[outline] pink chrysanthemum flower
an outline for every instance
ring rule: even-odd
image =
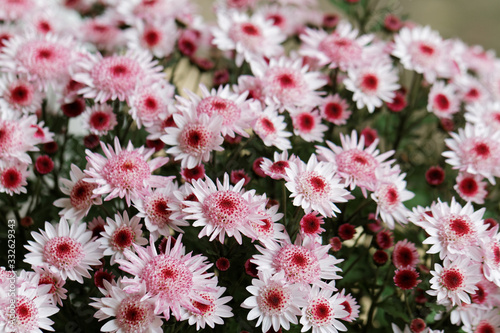
[[[241,94],[248,91],[247,99],[258,101],[263,105],[265,98],[263,90],[264,88],[260,79],[250,75],[242,75],[238,77],[238,84],[232,87],[235,93]]]
[[[359,317],[359,312],[360,306],[357,302],[355,298],[349,294],[345,294],[345,289],[342,289],[340,293],[338,294],[338,298],[341,303],[340,303],[344,308],[344,310],[349,314],[345,317],[341,318],[340,319],[344,321],[351,322],[355,320]]]
[[[484,276],[487,280],[493,282],[500,288],[500,235],[498,232],[498,227],[495,227],[489,231],[486,237],[482,237],[480,241],[480,247],[482,252],[483,264],[482,268]]]
[[[18,78],[10,73],[0,78],[0,107],[5,108],[4,111],[12,111],[15,113],[34,113],[41,108],[43,95],[33,84],[22,78]]]
[[[314,210],[326,217],[330,217],[335,216],[335,212],[339,213],[340,211],[334,203],[345,202],[352,197],[341,183],[341,179],[335,174],[333,164],[324,162],[318,162],[316,156],[312,154],[307,164],[302,161],[290,164],[289,168],[286,169],[287,178],[286,187],[291,193],[290,198],[293,198],[293,205],[302,207],[307,214]]]
[[[51,270],[60,274],[63,279],[69,278],[69,279],[83,284],[83,277],[90,278],[89,270],[91,265],[101,265],[100,259],[103,257],[102,251],[99,246],[92,238],[92,233],[86,230],[86,224],[73,223],[70,228],[66,219],[62,218],[55,227],[47,221],[45,224],[45,230],[40,230],[40,233],[32,232],[31,234],[35,241],[29,241],[25,248],[30,252],[26,254],[24,262],[31,264],[34,267],[48,264]]]
[[[433,85],[429,93],[428,99],[427,110],[434,113],[437,117],[442,118],[446,118],[451,119],[453,115],[459,111],[460,107],[460,99],[456,95],[456,91],[454,85],[447,85],[442,81],[436,81]]]
[[[119,27],[119,22],[115,19],[105,15],[94,17],[89,17],[83,20],[79,28],[77,33],[82,41],[93,44],[99,50],[103,50],[108,52],[112,52],[116,50],[121,46],[124,46],[124,32]]]
[[[139,292],[144,284],[148,295],[155,299],[154,314],[162,313],[168,321],[171,312],[178,321],[181,317],[181,307],[196,313],[202,313],[193,305],[193,301],[205,304],[209,303],[200,294],[215,291],[215,284],[210,278],[214,273],[205,273],[211,265],[206,263],[206,258],[200,255],[185,254],[185,249],[182,243],[182,233],[176,240],[173,246],[171,242],[172,237],[168,238],[164,254],[158,254],[151,237],[150,244],[146,249],[135,245],[136,254],[127,249],[123,252],[126,259],[116,260],[120,265],[120,269],[134,276],[133,278],[125,278],[121,281],[127,286],[123,290],[128,293]]]
[[[470,294],[474,294],[477,289],[476,285],[481,279],[480,264],[464,256],[461,256],[452,261],[448,257],[444,259],[443,266],[437,263],[431,273],[433,277],[430,279],[431,289],[426,292],[430,295],[437,296],[437,303],[441,304],[449,302],[453,305],[464,303],[471,304]]]
[[[26,193],[27,191],[25,187],[27,185],[28,169],[28,164],[20,162],[14,159],[10,159],[1,164],[0,162],[0,193],[6,193],[12,196],[15,194]]]
[[[349,69],[360,65],[363,57],[363,49],[374,37],[370,35],[363,35],[358,37],[358,30],[354,29],[348,21],[342,21],[337,26],[334,32],[330,34],[323,30],[306,29],[306,33],[299,36],[304,43],[300,51],[301,55],[319,59],[319,65],[323,66],[327,65],[331,68],[339,68],[345,71]]]
[[[464,323],[464,327],[463,325],[462,328],[466,333],[491,333],[500,331],[500,315],[495,307],[495,309],[486,309],[488,310],[476,309],[472,310],[469,316],[471,318],[470,322]]]
[[[482,219],[485,209],[483,208],[476,212],[469,201],[463,208],[453,197],[450,205],[440,201],[431,207],[431,215],[424,214],[425,221],[414,223],[420,226],[430,235],[423,243],[433,245],[426,253],[439,253],[441,260],[447,256],[462,256],[469,257],[477,261],[481,261],[482,254],[478,246],[480,238],[484,237],[488,226],[484,224]]]
[[[54,331],[51,326],[54,322],[48,318],[58,312],[59,308],[52,303],[52,296],[49,292],[52,286],[46,285],[38,285],[38,276],[32,281],[25,281],[16,288],[13,296],[5,297],[0,297],[0,331],[5,332],[43,332],[40,330]],[[10,310],[13,303],[14,305],[14,318],[12,318]]]
[[[106,146],[102,141],[101,144],[105,157],[99,154],[86,150],[88,165],[84,172],[88,177],[83,179],[87,182],[99,185],[93,192],[95,196],[108,194],[104,200],[110,200],[116,197],[125,198],[128,206],[130,206],[131,198],[135,200],[142,197],[148,193],[149,189],[163,186],[171,177],[156,176],[151,173],[168,162],[168,158],[164,157],[158,157],[153,159],[148,162],[149,157],[154,153],[154,149],[147,149],[143,147],[135,149],[130,141],[125,150],[123,150],[117,137],[115,137],[114,148],[110,145]]]
[[[346,185],[352,190],[358,185],[366,198],[366,190],[374,191],[377,184],[377,170],[383,168],[390,166],[394,160],[386,160],[395,153],[393,151],[389,151],[379,155],[379,150],[376,149],[379,140],[375,139],[372,144],[365,148],[365,139],[363,135],[358,139],[358,135],[356,131],[352,131],[351,136],[340,134],[340,138],[342,147],[337,146],[329,141],[325,141],[330,149],[320,146],[316,146],[320,159],[333,163],[339,176],[345,180]]]
[[[3,120],[0,116],[0,166],[5,165],[5,162],[11,159],[16,159],[23,163],[31,164],[31,159],[27,152],[30,151],[38,151],[38,148],[34,146],[39,143],[35,136],[37,129],[35,127],[37,121],[36,116],[32,115],[33,116],[24,116],[19,119],[7,119]]]
[[[390,229],[394,229],[396,222],[403,224],[407,224],[407,218],[410,212],[403,203],[413,198],[415,194],[406,189],[405,173],[399,174],[399,168],[394,168],[387,171],[390,174],[383,176],[377,176],[378,182],[376,189],[371,195],[371,197],[377,204],[376,218],[379,214],[381,218],[387,225]]]
[[[136,23],[134,27],[128,31],[126,36],[128,41],[127,45],[129,49],[136,50],[147,49],[157,58],[161,58],[168,57],[173,52],[178,35],[177,27],[173,18],[167,19],[148,21],[136,20]]]
[[[402,29],[395,37],[394,49],[392,55],[398,58],[406,70],[413,70],[418,73],[424,74],[425,79],[432,84],[438,77],[447,77],[450,75],[449,64],[446,58],[446,48],[440,35],[427,26],[423,27],[418,26],[411,29],[406,27]]]
[[[292,148],[289,138],[293,134],[285,130],[287,126],[284,116],[280,116],[273,106],[268,106],[261,113],[257,115],[253,123],[252,127],[254,131],[262,140],[266,146],[274,146],[281,150],[286,150]]]
[[[84,181],[85,175],[76,165],[72,164],[70,174],[70,180],[62,178],[60,181],[61,183],[60,191],[64,194],[70,197],[68,198],[61,198],[54,201],[54,206],[63,208],[59,213],[59,215],[67,219],[73,219],[77,221],[81,220],[86,216],[93,205],[98,205],[102,204],[101,196],[94,196],[93,192],[99,185]]]
[[[280,240],[286,239],[289,237],[285,234],[286,232],[284,224],[277,223],[277,221],[281,220],[284,215],[283,213],[278,213],[279,205],[275,205],[267,208],[265,203],[267,200],[265,195],[261,196],[263,197],[257,196],[254,197],[255,200],[261,203],[261,205],[257,213],[260,215],[260,223],[250,222],[250,224],[255,234],[257,239],[262,242]]]
[[[325,133],[329,127],[321,123],[321,117],[318,111],[316,110],[311,111],[307,109],[300,110],[293,110],[291,114],[294,130],[294,134],[301,137],[304,141],[311,142],[315,141],[319,142],[323,142],[324,131]]]
[[[495,131],[500,131],[500,102],[496,101],[493,102],[489,101],[487,102],[479,103],[475,103],[471,105],[466,106],[466,110],[465,117],[466,121],[477,126],[491,127]]]
[[[302,308],[302,315],[300,322],[303,326],[301,331],[305,332],[312,328],[312,333],[338,333],[338,331],[347,331],[347,327],[339,320],[349,315],[342,304],[343,300],[337,293],[333,295],[334,288],[320,289],[318,285],[314,285],[310,288],[307,305]]]
[[[320,72],[312,71],[308,71],[308,67],[304,66],[301,59],[294,60],[283,57],[278,59],[272,58],[268,64],[261,60],[251,62],[252,71],[262,82],[264,96],[266,105],[276,105],[281,111],[286,108],[303,107],[316,107],[320,102],[320,92],[316,91],[327,83]]]
[[[177,127],[169,127],[165,128],[166,134],[160,137],[163,142],[171,146],[166,152],[175,156],[175,160],[181,160],[181,167],[186,168],[193,168],[198,165],[209,160],[212,151],[223,151],[221,145],[224,140],[221,134],[222,116],[215,116],[211,117],[206,114],[197,115],[193,110],[189,110],[183,113],[177,113],[172,116]]]
[[[140,224],[140,216],[133,216],[130,220],[127,211],[123,211],[123,215],[119,214],[115,214],[114,220],[110,218],[106,218],[106,225],[104,225],[104,232],[101,233],[102,236],[99,240],[104,250],[104,256],[111,256],[110,261],[111,265],[115,264],[116,260],[124,258],[123,253],[126,249],[132,250],[137,245],[142,246],[147,244],[147,239],[142,236],[142,224]]]
[[[459,172],[459,173],[456,179],[456,183],[453,188],[455,189],[462,199],[466,201],[470,201],[479,204],[484,204],[484,200],[488,194],[487,188],[487,183],[483,180],[483,176],[470,174],[466,172]]]
[[[457,89],[458,97],[463,100],[467,107],[474,104],[482,104],[486,103],[490,95],[487,91],[483,83],[476,78],[472,76],[468,75],[464,75],[457,78],[456,82],[453,82]]]
[[[88,129],[90,133],[95,134],[100,136],[105,135],[110,131],[118,124],[116,115],[113,111],[113,107],[108,104],[95,104],[91,107],[88,107],[82,115],[83,127],[84,129]]]
[[[288,153],[285,149],[282,153],[274,152],[274,162],[267,158],[263,158],[263,160],[260,166],[263,172],[268,176],[276,180],[281,179],[285,179],[287,176],[286,169],[289,168],[292,163],[296,163],[300,161],[296,156],[292,154],[289,158]]]
[[[395,267],[397,268],[412,267],[416,267],[419,261],[419,255],[416,247],[414,243],[410,242],[406,239],[397,242],[394,247],[392,255],[392,261]]]
[[[444,140],[446,144],[451,151],[442,152],[442,156],[447,157],[446,162],[454,168],[463,172],[465,171],[472,174],[478,174],[488,179],[491,184],[495,184],[495,177],[500,175],[500,132],[491,130],[490,128],[466,123],[465,128],[459,128],[458,133],[450,133],[452,138]]]
[[[327,97],[323,98],[319,107],[322,118],[336,125],[344,125],[349,118],[352,112],[348,110],[348,106],[347,101],[343,99],[337,94],[333,95],[328,95]]]
[[[101,331],[106,332],[127,333],[131,332],[144,333],[159,333],[163,332],[162,326],[163,322],[160,316],[155,315],[155,301],[146,293],[146,289],[144,283],[137,292],[132,293],[124,292],[122,282],[115,286],[104,280],[104,288],[100,290],[105,293],[105,297],[99,298],[90,298],[96,302],[89,304],[98,310],[94,315],[99,321],[113,317],[115,317],[102,326]]]
[[[35,10],[38,9],[37,2],[36,0],[18,0],[16,1],[2,1],[2,5],[0,8],[0,19],[7,21],[11,21],[20,20],[24,19]]]
[[[336,266],[344,259],[338,259],[327,253],[330,249],[330,245],[322,245],[307,237],[301,240],[298,236],[294,245],[288,239],[280,243],[274,242],[266,242],[263,247],[255,245],[261,254],[253,257],[252,262],[256,264],[259,271],[269,272],[271,274],[284,271],[285,277],[289,283],[298,283],[303,285],[310,284],[316,284],[323,288],[333,287],[322,280],[333,280],[342,278],[336,273],[342,270]]]
[[[37,35],[33,33],[27,33],[23,35],[19,35],[7,41],[0,55],[0,67],[3,67],[3,71],[20,75],[25,75],[29,81],[34,83],[40,90],[46,90],[50,87],[57,88],[63,86],[69,80],[71,71],[79,57],[78,46],[70,36],[60,37],[51,34],[41,35]]]
[[[159,235],[170,236],[172,230],[179,232],[184,232],[181,228],[189,225],[188,222],[181,218],[174,218],[173,207],[178,204],[177,199],[173,194],[174,192],[178,190],[177,184],[173,182],[169,182],[164,187],[159,188],[144,196],[143,200],[134,201],[134,206],[139,210],[139,214],[137,216],[144,218],[146,227],[156,239]]]
[[[387,102],[392,102],[396,92],[401,86],[397,83],[399,78],[395,69],[390,62],[374,62],[361,67],[353,68],[348,71],[348,76],[344,81],[346,89],[353,92],[353,99],[356,103],[357,108],[361,109],[366,106],[369,112],[373,113],[375,109],[382,106],[382,101]]]
[[[141,128],[142,126],[149,127],[153,126],[157,122],[161,121],[161,116],[168,114],[170,114],[169,107],[173,103],[174,87],[164,80],[160,80],[152,84],[143,85],[139,85],[136,89],[134,93],[130,98],[130,108],[129,113],[136,122],[138,128]]]
[[[240,67],[245,59],[248,63],[254,58],[266,57],[269,58],[279,56],[283,53],[283,48],[280,44],[286,39],[286,35],[277,27],[273,25],[272,21],[268,20],[261,14],[255,14],[249,17],[246,14],[235,11],[220,11],[217,13],[218,25],[212,32],[214,36],[212,43],[221,50],[226,51],[230,51],[234,50],[236,53],[236,64]]]
[[[258,319],[256,325],[258,328],[262,323],[262,332],[264,333],[271,329],[278,331],[282,327],[287,330],[290,328],[290,321],[293,325],[298,323],[297,317],[301,314],[300,307],[306,305],[305,300],[305,292],[295,284],[288,284],[282,271],[272,275],[268,272],[259,271],[257,279],[252,279],[252,285],[246,288],[252,295],[245,300],[240,306],[250,310],[246,320],[251,320]]]
[[[273,26],[277,27],[284,33],[288,36],[294,35],[300,29],[301,25],[301,20],[296,19],[298,18],[299,9],[295,7],[289,6],[282,6],[275,4],[269,5],[261,5],[257,8],[257,12],[264,15],[265,19],[273,22]],[[238,0],[232,0],[235,1],[240,1]]]
[[[248,92],[237,94],[232,92],[229,85],[221,86],[217,89],[212,89],[210,92],[205,85],[200,84],[202,98],[187,90],[190,100],[178,98],[180,104],[178,108],[183,111],[192,110],[199,116],[205,114],[211,118],[217,116],[222,116],[221,133],[224,136],[228,136],[234,138],[236,134],[246,137],[250,136],[245,130],[250,128],[251,124],[254,119],[254,102],[246,100]]]
[[[217,178],[217,186],[208,176],[205,181],[201,180],[192,181],[193,193],[199,201],[182,201],[186,207],[183,211],[188,214],[185,218],[191,220],[196,220],[192,225],[196,227],[200,226],[203,227],[198,236],[200,237],[209,236],[211,241],[218,237],[219,241],[223,244],[226,233],[228,237],[235,237],[236,241],[241,245],[242,241],[241,234],[254,238],[255,236],[251,227],[250,223],[264,224],[260,221],[261,217],[257,212],[261,202],[252,200],[251,199],[255,191],[245,192],[242,189],[244,179],[234,186],[229,184],[229,175],[225,172],[223,184]]]
[[[196,330],[204,329],[207,324],[210,328],[214,328],[215,324],[221,325],[225,324],[222,318],[228,318],[233,316],[231,309],[228,305],[224,305],[233,299],[229,296],[221,297],[227,288],[224,287],[216,287],[216,292],[208,292],[200,293],[200,297],[204,298],[207,304],[194,301],[192,302],[198,311],[199,312],[194,312],[181,308],[181,320],[188,320],[189,325],[193,325],[196,324]]]
[[[152,0],[105,0],[116,8],[117,12],[123,16],[127,22],[134,22],[141,18],[145,22],[157,20],[164,20],[172,18],[175,18],[186,24],[190,21],[195,14],[194,9],[194,4],[188,1],[160,0],[150,1]]]
[[[67,290],[63,287],[66,281],[63,279],[59,273],[51,271],[49,265],[45,264],[44,265],[35,267],[33,269],[35,273],[39,276],[39,285],[50,285],[50,289],[47,293],[52,295],[53,304],[56,305],[56,302],[61,308],[63,305],[62,300],[67,299]]]
[[[153,83],[163,78],[162,66],[158,66],[156,61],[153,61],[151,55],[146,51],[129,51],[122,55],[116,55],[104,57],[101,54],[91,55],[79,62],[79,67],[83,70],[73,75],[73,80],[87,85],[78,92],[86,98],[92,98],[99,103],[103,103],[109,100],[115,100],[126,101],[131,106],[130,98],[139,84]]]

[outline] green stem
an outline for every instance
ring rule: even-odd
[[[376,294],[372,297],[372,303],[371,303],[367,317],[367,322],[363,330],[364,333],[365,333],[369,332],[371,327],[373,323],[373,318],[375,310],[376,309],[378,304],[378,300],[380,297],[384,289],[385,283],[389,275],[390,269],[387,269],[386,273],[386,277],[385,275],[382,285],[378,288],[380,288]]]
[[[283,210],[283,222],[285,226],[286,229],[287,227],[287,221],[286,217],[287,213],[287,199],[285,182],[283,180],[282,183],[282,192]]]

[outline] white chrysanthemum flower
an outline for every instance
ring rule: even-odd
[[[440,35],[428,26],[424,27],[417,26],[413,28],[404,27],[395,37],[394,49],[392,53],[395,57],[399,58],[405,69],[414,71],[423,74],[425,78],[428,82],[433,83],[437,77],[449,77],[450,73],[450,68],[451,62],[447,62],[445,45]]]
[[[302,207],[307,214],[315,210],[325,217],[330,217],[335,216],[335,212],[339,213],[340,211],[334,203],[345,202],[352,197],[341,182],[341,180],[335,173],[333,164],[325,162],[318,162],[315,154],[312,154],[307,164],[302,161],[298,161],[289,165],[286,169],[287,178],[286,187],[291,193],[290,198],[293,198],[293,205]]]
[[[213,30],[214,37],[213,42],[220,50],[227,51],[236,50],[236,64],[240,67],[245,59],[248,63],[255,57],[259,58],[264,57],[270,58],[280,56],[283,52],[283,46],[280,44],[286,39],[286,35],[276,26],[274,26],[272,20],[266,20],[262,14],[256,13],[250,17],[246,14],[235,11],[220,11],[217,13],[218,27]]]
[[[363,59],[364,47],[373,40],[373,35],[363,35],[358,37],[358,30],[353,28],[351,24],[347,21],[340,21],[333,33],[329,33],[323,30],[314,30],[306,27],[305,33],[299,36],[304,43],[302,47],[299,51],[301,55],[318,59],[320,66],[328,65],[331,68],[339,68],[344,71],[359,66]]]
[[[138,245],[142,246],[147,244],[147,239],[142,236],[142,224],[140,224],[140,217],[134,215],[130,220],[127,211],[123,211],[123,215],[119,214],[115,214],[114,220],[108,217],[104,226],[105,231],[101,232],[102,237],[98,239],[100,242],[104,251],[104,256],[111,256],[110,261],[111,265],[115,264],[116,259],[124,259],[123,253],[125,249],[133,250],[134,246]]]
[[[125,36],[127,40],[127,45],[130,50],[140,50],[147,49],[157,58],[164,58],[170,56],[174,49],[179,34],[174,18],[169,19],[159,19],[147,21],[140,20],[136,20],[135,24],[132,28],[128,29]]]
[[[338,333],[338,331],[347,331],[347,329],[343,323],[339,321],[349,315],[342,304],[344,299],[338,297],[340,294],[333,294],[332,288],[320,289],[317,285],[313,285],[310,290],[307,305],[303,307],[300,322],[303,326],[300,332],[305,332],[312,328],[312,333]]]
[[[367,196],[366,190],[375,191],[377,183],[377,170],[389,167],[395,160],[386,160],[395,153],[391,150],[380,155],[377,147],[379,140],[376,138],[370,146],[365,147],[365,141],[364,136],[360,136],[359,141],[357,132],[353,129],[351,136],[340,134],[341,147],[337,146],[329,141],[325,141],[330,149],[320,146],[316,146],[318,155],[321,160],[325,160],[333,164],[339,176],[345,180],[346,185],[352,190],[357,186],[360,187],[365,197]]]
[[[198,201],[183,201],[183,204],[187,207],[183,210],[186,214],[185,219],[196,220],[192,225],[196,227],[200,226],[204,228],[199,233],[200,238],[204,236],[209,236],[211,241],[218,237],[223,244],[225,236],[234,237],[240,245],[242,241],[241,233],[242,234],[252,238],[256,238],[250,223],[262,224],[261,217],[258,213],[258,208],[262,203],[252,199],[255,191],[243,192],[242,187],[245,179],[240,180],[235,186],[229,185],[229,175],[225,172],[223,184],[217,178],[217,186],[208,176],[205,181],[200,179],[192,182],[193,192]]]
[[[254,131],[262,140],[266,146],[274,146],[281,150],[286,150],[292,148],[289,138],[293,134],[285,130],[287,126],[284,116],[280,116],[274,107],[268,105],[261,113],[257,115],[253,123],[252,127]]]
[[[369,112],[373,113],[375,109],[381,107],[383,102],[392,102],[396,92],[401,86],[397,83],[399,78],[396,70],[391,63],[382,62],[378,62],[372,62],[364,66],[353,68],[348,70],[348,77],[343,81],[346,89],[353,92],[353,99],[356,103],[357,108],[361,109],[366,106]]]
[[[108,194],[104,200],[110,200],[116,197],[125,198],[128,206],[131,204],[131,198],[135,200],[142,197],[148,193],[150,189],[164,186],[172,177],[157,176],[152,174],[153,171],[159,168],[169,161],[167,157],[157,157],[149,161],[146,161],[155,153],[154,149],[149,149],[142,147],[138,148],[134,148],[130,140],[125,149],[122,149],[118,137],[115,137],[114,144],[114,148],[101,142],[101,147],[105,156],[86,150],[88,165],[84,172],[88,177],[83,179],[87,182],[99,185],[93,192],[95,196]]]
[[[103,254],[97,242],[92,239],[92,232],[86,230],[86,224],[74,223],[70,227],[65,219],[61,218],[60,222],[55,227],[47,221],[45,224],[45,230],[40,230],[40,233],[36,232],[32,232],[31,234],[35,241],[29,241],[25,248],[29,251],[26,255],[24,261],[34,266],[40,266],[44,264],[48,264],[51,270],[60,274],[63,279],[69,278],[69,279],[83,284],[83,277],[90,278],[89,271],[93,265],[100,265]]]
[[[58,312],[59,308],[53,303],[50,291],[51,285],[38,285],[39,278],[36,274],[33,281],[24,281],[16,288],[14,296],[4,297],[0,297],[0,332],[6,332],[41,333],[42,329],[48,331],[54,330],[51,326],[54,322],[48,318]],[[12,318],[11,305],[14,304],[14,318]]]
[[[427,110],[434,113],[437,117],[451,119],[454,113],[459,112],[460,108],[460,100],[456,94],[456,88],[452,85],[447,85],[442,81],[438,81],[433,84],[431,89],[429,93],[428,99]]]
[[[449,302],[453,305],[464,303],[471,304],[470,294],[474,294],[477,289],[476,285],[481,279],[480,264],[464,256],[460,256],[452,261],[447,256],[444,260],[443,265],[436,263],[431,273],[433,277],[430,279],[431,289],[426,292],[430,295],[437,296],[437,304],[445,304]]]
[[[465,117],[466,121],[477,126],[489,127],[495,131],[500,131],[500,101],[489,101],[482,103],[475,103],[471,105],[466,106],[466,110]]]
[[[99,53],[90,55],[80,61],[78,66],[82,69],[72,76],[73,80],[87,85],[78,91],[86,98],[93,98],[96,102],[103,103],[109,100],[114,100],[127,101],[127,105],[131,105],[130,99],[138,85],[148,83],[153,83],[164,78],[164,74],[162,71],[162,66],[158,66],[158,62],[153,60],[151,54],[145,50],[139,51],[134,51],[130,50],[122,55],[115,55],[104,57]]]
[[[69,81],[70,75],[81,55],[78,45],[71,36],[60,37],[49,33],[44,35],[28,32],[24,34],[20,34],[5,42],[5,44],[0,55],[0,66],[4,72],[25,76],[29,82],[33,82],[38,89],[46,91],[51,87],[56,89],[61,87]]]
[[[13,197],[14,194],[27,193],[25,186],[27,185],[28,169],[28,164],[14,159],[9,159],[0,164],[0,193],[6,193]]]
[[[170,236],[171,230],[179,232],[184,232],[180,227],[189,226],[189,222],[186,221],[177,214],[177,218],[174,209],[180,204],[174,194],[178,189],[177,183],[169,182],[166,186],[154,190],[148,194],[141,200],[134,201],[133,205],[138,209],[139,213],[137,216],[141,217],[145,219],[145,226],[156,239],[159,235]]]
[[[488,179],[491,184],[495,184],[495,177],[500,176],[500,131],[494,131],[488,127],[466,123],[465,128],[460,128],[457,133],[450,133],[451,138],[445,140],[446,145],[452,150],[443,152],[442,156],[447,157],[446,162],[454,168],[464,172],[465,171],[472,174],[478,174]]]
[[[290,164],[300,162],[300,159],[292,154],[289,158],[287,150],[282,152],[283,153],[274,152],[273,161],[267,158],[263,158],[263,160],[260,166],[264,173],[268,176],[274,179],[285,179],[287,176],[286,169],[290,168]]]
[[[480,241],[486,234],[487,226],[483,222],[482,218],[486,208],[475,211],[470,201],[463,208],[453,197],[449,205],[440,201],[431,207],[432,216],[424,214],[425,221],[414,223],[420,226],[430,235],[423,243],[433,245],[427,252],[430,253],[438,253],[441,259],[451,255],[454,258],[458,256],[463,256],[471,258],[477,261],[482,261],[482,252],[479,247]]]
[[[172,245],[171,237],[168,238],[165,248],[165,253],[158,254],[152,238],[150,238],[150,245],[146,248],[135,246],[135,253],[127,249],[123,252],[126,259],[117,259],[121,270],[130,274],[134,277],[121,280],[125,286],[124,291],[128,293],[139,292],[144,284],[148,295],[154,299],[154,314],[162,313],[169,321],[171,312],[178,321],[181,317],[181,307],[197,313],[201,313],[193,304],[193,300],[206,305],[206,301],[201,295],[201,293],[216,291],[214,281],[209,278],[214,274],[205,272],[212,266],[206,263],[206,258],[200,255],[185,254],[185,248],[182,243],[182,233]]]
[[[19,78],[11,73],[0,76],[0,106],[3,112],[24,113],[34,113],[41,108],[44,95],[40,92],[34,84],[23,78]]]
[[[87,130],[91,133],[99,136],[103,136],[109,133],[108,132],[113,130],[118,123],[116,114],[114,113],[113,108],[110,104],[101,104],[95,103],[92,107],[88,107],[82,115],[81,118],[83,122],[83,128]]]
[[[60,179],[61,185],[61,192],[70,198],[61,198],[54,201],[54,206],[63,208],[59,213],[59,215],[67,219],[73,219],[77,221],[81,220],[86,216],[93,205],[98,205],[102,204],[102,200],[100,196],[94,196],[92,191],[99,186],[82,180],[86,176],[75,164],[71,164],[70,179]]]
[[[278,58],[272,58],[268,64],[262,60],[251,62],[252,71],[256,77],[260,79],[263,89],[266,105],[276,105],[281,111],[288,108],[303,107],[315,107],[321,102],[319,88],[323,87],[327,82],[321,73],[316,71],[309,71],[307,66],[303,65],[302,59],[293,60],[285,57]]]
[[[222,116],[216,116],[210,117],[206,114],[197,115],[193,110],[189,110],[183,113],[177,113],[172,116],[177,127],[169,127],[165,128],[166,134],[160,137],[161,140],[172,147],[167,150],[167,153],[175,156],[175,160],[181,160],[181,167],[186,168],[193,168],[203,162],[207,162],[210,158],[212,151],[223,151],[221,145],[224,140],[221,134]]]
[[[407,218],[410,212],[408,208],[406,208],[403,202],[407,201],[413,198],[415,194],[406,189],[405,173],[399,174],[399,167],[396,167],[379,172],[384,176],[377,176],[377,185],[375,191],[371,194],[371,198],[377,203],[377,207],[376,216],[380,215],[381,219],[385,222],[390,229],[394,229],[396,222],[403,224],[407,224]]]
[[[301,137],[304,140],[308,142],[323,142],[324,133],[328,130],[328,126],[321,123],[322,118],[317,110],[311,110],[308,108],[304,109],[290,110],[290,112],[294,129],[294,134]]]
[[[300,307],[305,305],[305,292],[296,284],[288,284],[283,271],[271,275],[270,272],[261,271],[258,273],[259,279],[252,279],[252,285],[246,288],[252,295],[245,300],[240,306],[250,310],[246,319],[251,320],[258,319],[256,326],[262,325],[262,332],[265,333],[272,327],[274,331],[278,331],[282,327],[287,330],[290,328],[290,321],[293,325],[298,323],[297,317],[301,314]]]
[[[500,234],[497,227],[496,227],[487,232],[487,236],[480,238],[480,247],[482,252],[483,264],[483,273],[486,279],[494,283],[500,288]]]
[[[155,314],[155,302],[146,292],[146,288],[144,283],[137,292],[132,293],[128,293],[123,290],[123,284],[119,281],[117,285],[113,285],[107,281],[103,280],[104,288],[100,290],[106,294],[101,298],[91,298],[96,302],[89,304],[98,310],[94,315],[99,321],[114,317],[101,327],[101,332],[126,333],[132,332],[139,333],[159,333],[163,332],[162,326],[163,322],[160,316]]]
[[[204,292],[199,295],[201,297],[205,300],[205,304],[197,301],[193,301],[193,305],[200,312],[198,313],[181,308],[181,320],[188,320],[189,325],[196,325],[196,330],[205,329],[206,324],[212,329],[216,324],[221,325],[225,324],[222,318],[228,318],[233,316],[231,309],[228,305],[224,305],[230,301],[233,297],[229,296],[221,297],[224,292],[225,292],[226,288],[217,286],[215,292]],[[217,281],[215,277],[215,281]]]
[[[23,116],[18,119],[2,119],[3,114],[0,114],[0,166],[5,165],[6,161],[13,159],[19,160],[21,163],[31,164],[32,160],[27,151],[38,151],[39,149],[35,145],[39,143],[35,135],[37,132],[37,119],[35,115],[27,116]]]
[[[336,266],[344,259],[338,259],[327,253],[330,249],[330,245],[321,245],[313,239],[309,237],[302,239],[298,236],[294,244],[291,244],[289,238],[279,243],[274,241],[263,243],[264,247],[255,245],[261,254],[253,256],[252,262],[256,264],[259,271],[269,272],[271,274],[284,271],[286,280],[290,283],[298,283],[303,285],[314,284],[324,288],[334,288],[334,285],[325,283],[323,280],[334,280],[342,278],[336,273],[342,270]]]
[[[484,200],[488,194],[488,192],[486,188],[488,184],[484,181],[482,176],[477,174],[476,175],[470,174],[466,172],[459,172],[459,173],[456,179],[456,183],[453,188],[455,189],[462,199],[466,201],[470,201],[479,204],[484,204]]]
[[[162,121],[162,117],[170,114],[170,107],[173,103],[173,98],[175,90],[174,86],[164,80],[160,80],[152,84],[139,85],[130,98],[130,108],[129,113],[136,122],[138,128],[141,128],[142,126],[149,127],[153,126],[157,123]]]

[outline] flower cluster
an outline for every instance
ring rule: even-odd
[[[62,331],[85,322],[89,331],[150,333],[209,330],[231,332],[284,330],[319,333],[361,332],[437,332],[500,332],[500,232],[495,217],[499,216],[497,179],[500,175],[500,62],[493,53],[455,39],[444,39],[435,31],[377,9],[376,1],[332,0],[344,14],[322,12],[314,0],[217,0],[214,5],[216,21],[207,23],[190,0],[148,0],[0,1],[0,210],[1,214],[0,240],[15,238],[17,264],[0,261],[0,332]],[[15,271],[15,297],[8,293],[10,271]],[[60,318],[77,318],[66,323]]]

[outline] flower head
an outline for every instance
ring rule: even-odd
[[[55,227],[47,221],[45,224],[45,230],[40,230],[40,233],[36,232],[30,233],[35,241],[29,241],[25,248],[29,251],[25,257],[25,261],[35,267],[47,264],[51,271],[59,273],[63,279],[69,278],[69,279],[83,284],[83,277],[90,278],[89,270],[91,265],[99,265],[103,255],[99,245],[92,239],[92,233],[86,230],[86,224],[73,223],[70,227],[63,217]]]
[[[84,180],[92,184],[97,184],[98,186],[93,192],[95,196],[108,194],[104,200],[110,200],[116,197],[125,198],[128,206],[131,204],[131,199],[137,199],[146,195],[151,187],[155,188],[165,185],[170,178],[161,176],[152,175],[152,172],[163,165],[168,162],[168,158],[160,157],[147,161],[154,152],[154,149],[147,149],[143,147],[138,148],[134,148],[131,142],[123,150],[117,137],[115,137],[114,148],[110,145],[107,146],[101,142],[101,146],[106,157],[86,149],[88,165],[84,171],[87,176]]]

